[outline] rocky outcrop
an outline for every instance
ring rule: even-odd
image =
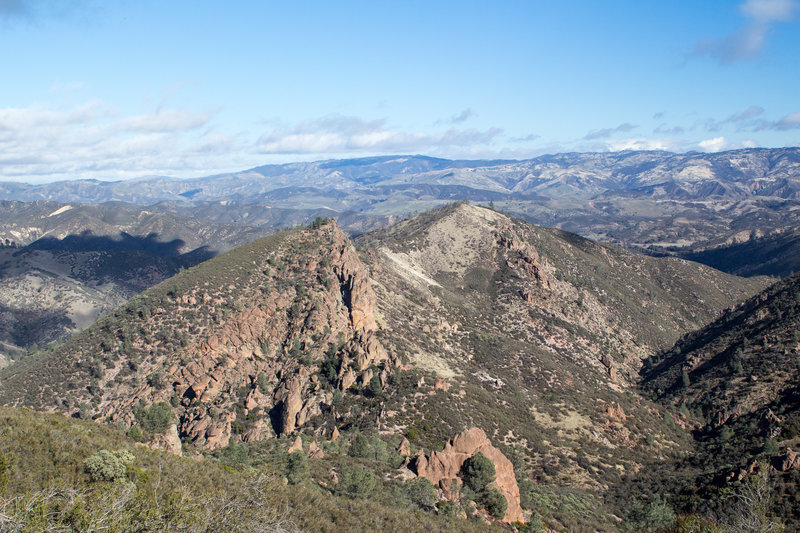
[[[506,514],[502,520],[506,522],[515,522],[523,520],[519,490],[514,472],[512,463],[498,449],[493,446],[483,430],[476,428],[471,428],[458,435],[446,444],[442,451],[434,451],[427,457],[421,453],[414,457],[410,465],[419,477],[423,477],[442,488],[445,492],[450,491],[453,483],[460,483],[460,474],[465,461],[479,453],[485,455],[494,465],[496,472],[496,478],[492,485],[506,498],[508,505]]]
[[[182,456],[182,449],[181,442],[176,425],[172,424],[165,432],[155,435],[148,445],[151,448],[165,451],[178,456]]]
[[[287,450],[287,453],[290,454],[296,451],[303,451],[303,444],[300,436],[299,435],[289,447]]]
[[[161,376],[160,384],[136,383],[119,395],[109,389],[100,407],[101,420],[129,426],[136,423],[132,414],[138,403],[171,402],[178,421],[177,434],[203,450],[227,446],[231,440],[250,442],[293,433],[332,405],[332,385],[343,390],[356,384],[367,385],[376,374],[385,386],[394,362],[378,339],[375,312],[376,299],[368,271],[347,236],[332,221],[317,228],[295,232],[276,248],[263,249],[244,265],[249,275],[240,284],[221,286],[200,285],[169,296],[140,317],[140,331],[158,331],[162,322],[173,322],[181,314],[205,316],[208,325],[181,333],[180,345],[163,335],[161,339],[134,339],[130,342],[135,349],[158,355],[139,372]],[[334,376],[319,373],[324,361],[333,359],[338,373]],[[244,406],[244,419],[235,406]]]
[[[551,288],[551,283],[540,263],[538,254],[533,247],[522,239],[514,236],[509,233],[501,233],[497,235],[497,244],[515,254],[509,254],[507,261],[508,266],[519,269],[527,274],[540,285],[547,288]]]
[[[786,453],[783,455],[778,457],[772,462],[775,469],[781,472],[786,472],[792,469],[800,469],[800,453],[787,448]]]

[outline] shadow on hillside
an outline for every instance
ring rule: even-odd
[[[158,234],[152,233],[145,236],[135,236],[121,231],[118,238],[107,236],[98,236],[87,230],[79,234],[66,236],[62,240],[54,237],[43,237],[27,246],[31,249],[57,251],[144,251],[163,257],[177,257],[184,255],[179,250],[187,243],[179,238],[166,242],[159,240]]]
[[[157,233],[151,233],[145,236],[136,236],[121,232],[118,237],[93,235],[89,230],[76,235],[69,235],[62,239],[51,237],[44,237],[15,252],[16,256],[32,250],[59,252],[106,252],[111,254],[96,265],[106,269],[110,268],[117,273],[142,267],[154,260],[164,265],[169,265],[175,270],[170,275],[174,274],[180,268],[189,268],[214,257],[219,253],[208,246],[202,246],[185,253],[180,252],[186,242],[178,238],[171,241],[160,241]]]

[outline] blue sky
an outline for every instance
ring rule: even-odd
[[[449,158],[525,158],[553,152],[650,149],[713,151],[751,146],[800,146],[800,0],[780,0],[632,2],[628,1],[390,2],[257,2],[46,0],[0,0],[0,180],[36,182],[78,178],[119,179],[150,175],[189,177],[244,169],[260,164],[384,154],[416,153]]]

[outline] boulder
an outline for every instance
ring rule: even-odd
[[[309,458],[316,458],[320,459],[324,457],[324,453],[322,449],[321,449],[316,441],[312,441],[309,447],[307,454]]]
[[[156,434],[148,445],[151,449],[159,449],[178,456],[182,456],[182,449],[181,442],[176,425],[172,424],[166,431],[160,434]]]
[[[412,469],[421,477],[425,477],[435,485],[449,489],[454,481],[459,479],[461,470],[466,461],[478,453],[485,455],[494,465],[496,472],[496,479],[492,484],[506,499],[508,503],[507,513],[502,520],[509,523],[523,520],[519,491],[512,464],[498,449],[493,446],[483,430],[476,428],[471,428],[456,436],[446,444],[442,451],[433,451],[428,458],[420,452],[411,462]]]
[[[406,437],[400,444],[397,449],[397,453],[401,456],[411,456],[411,450],[410,443]]]
[[[800,469],[800,453],[799,453],[787,448],[786,452],[784,455],[777,457],[773,464],[776,470],[782,472],[786,472],[794,468]]]
[[[301,438],[298,436],[290,446],[287,451],[287,453],[291,454],[295,451],[303,451],[303,446]]]

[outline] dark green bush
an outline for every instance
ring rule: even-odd
[[[432,483],[425,478],[417,478],[406,483],[405,488],[407,494],[410,500],[416,505],[424,509],[433,509],[436,503],[436,490]]]
[[[351,498],[365,498],[370,495],[376,486],[376,480],[374,475],[369,469],[356,469],[344,468],[341,474],[339,482],[337,486],[337,492]]]
[[[462,468],[463,476],[463,480],[466,486],[476,492],[481,492],[486,488],[488,484],[495,480],[496,476],[496,471],[492,462],[483,454],[479,452],[465,462]]]
[[[361,458],[370,458],[374,454],[368,438],[364,435],[360,433],[356,433],[348,449],[348,455],[352,457]]]
[[[642,531],[647,532],[667,529],[675,524],[676,518],[675,512],[672,508],[662,497],[657,495],[650,502],[645,502],[637,500],[631,506],[626,516],[625,527],[626,531]]]
[[[170,405],[165,402],[159,402],[148,407],[137,406],[134,412],[135,418],[143,430],[153,434],[160,433],[164,431],[173,423],[175,416]]]
[[[508,505],[506,498],[495,487],[490,487],[482,494],[482,503],[488,512],[496,519],[502,519],[506,513]]]
[[[286,474],[288,482],[293,485],[301,484],[308,479],[310,474],[308,460],[304,452],[300,450],[296,450],[288,456],[286,467]]]

